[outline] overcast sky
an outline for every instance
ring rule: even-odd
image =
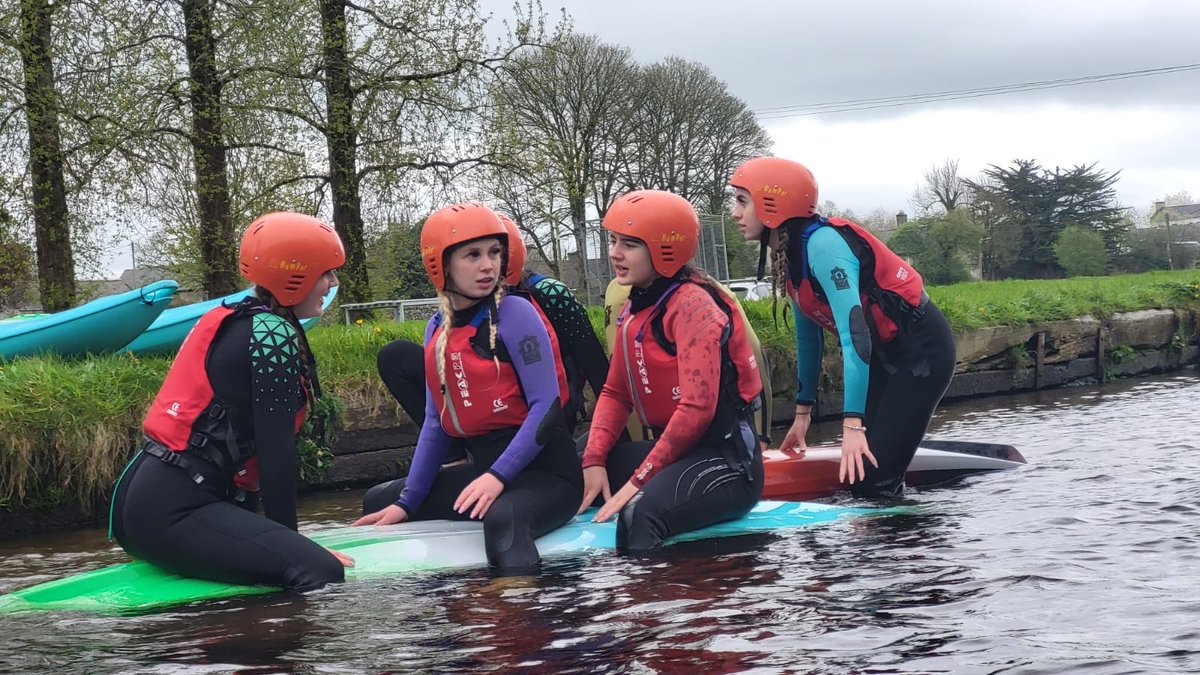
[[[607,42],[629,47],[636,59],[647,64],[672,54],[705,64],[756,112],[775,142],[775,154],[805,163],[814,171],[824,198],[857,212],[911,210],[909,200],[925,169],[953,157],[960,161],[960,175],[973,176],[990,164],[1010,165],[1014,159],[1033,159],[1048,167],[1096,163],[1105,170],[1122,170],[1117,195],[1123,205],[1144,209],[1160,196],[1185,190],[1200,199],[1200,68],[1176,73],[1003,95],[836,114],[777,116],[766,109],[988,87],[1200,64],[1200,1],[1008,0],[1001,2],[901,0],[544,0],[547,11],[567,10],[576,31],[598,35]],[[483,7],[499,18],[508,14],[509,0],[482,0]]]

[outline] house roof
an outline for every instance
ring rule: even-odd
[[[1200,204],[1187,204],[1183,205],[1166,206],[1155,214],[1156,218],[1165,211],[1172,217],[1183,220],[1192,219],[1200,219]]]

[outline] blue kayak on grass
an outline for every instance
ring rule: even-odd
[[[200,302],[166,310],[139,336],[120,351],[124,353],[130,353],[142,356],[172,356],[176,353],[193,326],[204,314],[222,305],[231,306],[251,295],[252,288],[219,298]],[[337,296],[337,286],[329,293],[323,300],[323,306],[326,311]],[[318,322],[319,317],[300,321],[305,330],[309,330]]]
[[[132,341],[157,319],[171,303],[178,289],[178,283],[172,280],[164,280],[124,293],[103,297],[71,309],[45,315],[19,318],[0,322],[0,360],[37,355],[54,355],[69,357],[114,352]]]
[[[0,614],[31,611],[79,611],[104,614],[134,613],[204,601],[277,592],[275,587],[234,585],[172,575],[144,562],[131,562],[52,581],[0,596]],[[346,581],[363,581],[445,569],[487,566],[482,522],[432,520],[388,526],[344,527],[309,534],[315,542],[354,558],[356,565],[346,570]],[[780,532],[833,522],[852,517],[892,515],[911,511],[904,508],[859,508],[808,502],[761,501],[744,517],[670,538],[667,544],[764,532]],[[546,558],[615,550],[616,523],[591,523],[592,510],[537,540],[538,552]]]

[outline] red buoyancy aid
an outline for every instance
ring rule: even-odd
[[[427,386],[440,415],[441,426],[448,435],[459,438],[477,437],[498,430],[520,426],[529,413],[516,371],[506,350],[495,355],[489,354],[487,335],[489,310],[482,306],[478,314],[467,326],[452,329],[448,338],[444,359],[444,388],[439,380],[436,357],[438,340],[445,327],[444,318],[435,318],[436,326],[425,347],[425,369]],[[568,393],[565,375],[557,349],[557,340],[544,315],[539,308],[538,313],[549,333],[553,350],[561,403],[565,404]],[[502,345],[497,344],[497,351],[501,352]]]
[[[833,226],[847,242],[860,264],[859,290],[861,303],[873,323],[879,339],[889,343],[899,332],[897,311],[905,305],[912,309],[921,308],[926,298],[921,277],[915,269],[864,228],[846,219],[833,218],[813,223],[805,233],[801,248],[803,253],[802,276],[797,286],[788,275],[787,291],[804,315],[828,331],[836,333],[837,329],[825,294],[812,281],[806,253],[808,238],[816,228],[826,225]],[[889,311],[880,302],[892,304],[897,308]]]
[[[182,453],[190,448],[207,449],[206,455],[211,456],[211,451],[224,452],[232,466],[234,484],[240,489],[255,491],[259,489],[257,458],[247,453],[253,444],[234,438],[228,409],[215,396],[205,365],[214,340],[224,322],[238,314],[264,312],[266,308],[221,306],[208,312],[192,327],[143,421],[143,431],[146,437],[177,453]],[[295,432],[299,433],[305,418],[307,403],[296,413]]]
[[[685,281],[668,288],[653,306],[631,315],[628,300],[617,321],[618,331],[613,353],[613,363],[625,366],[628,387],[637,413],[644,427],[661,430],[667,426],[681,398],[679,363],[675,348],[676,336],[655,325],[669,308],[671,299],[683,284],[691,283],[708,291],[702,283]],[[728,360],[736,370],[736,382],[726,382],[724,367],[720,387],[736,387],[735,398],[744,404],[753,401],[762,392],[762,383],[753,347],[746,333],[745,324],[733,313],[741,311],[718,292],[710,292],[711,296],[728,319],[722,338],[722,358]],[[718,405],[728,399],[724,396],[719,396]]]

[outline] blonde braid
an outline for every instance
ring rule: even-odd
[[[444,415],[449,396],[446,386],[445,369],[445,355],[453,320],[453,312],[449,292],[443,291],[439,293],[439,308],[442,318],[442,331],[439,335],[435,344],[435,365],[443,396],[442,412]]]
[[[778,243],[772,251],[772,316],[777,317],[777,303],[780,292],[786,293],[788,268],[789,264],[787,251],[789,242],[788,228],[784,226],[777,229]],[[787,324],[787,316],[785,312],[785,327]]]

